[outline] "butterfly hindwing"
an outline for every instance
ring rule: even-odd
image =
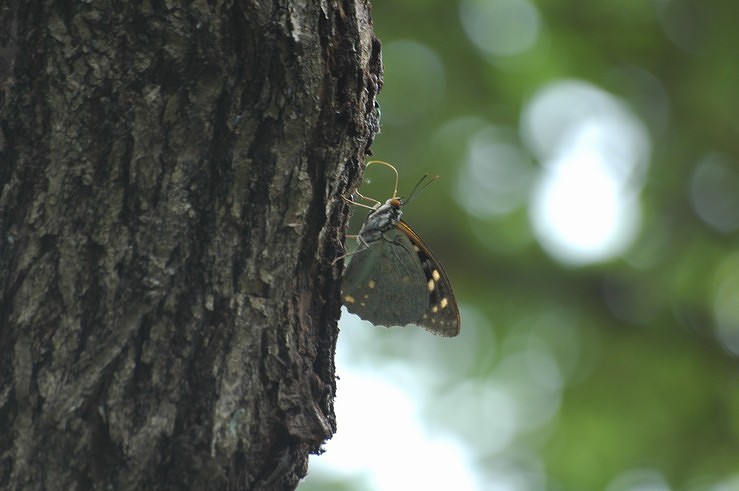
[[[428,308],[428,294],[427,281],[421,261],[411,240],[400,228],[392,228],[383,233],[382,238],[354,254],[344,274],[342,285],[342,301],[350,312],[377,325],[400,326],[417,322]]]

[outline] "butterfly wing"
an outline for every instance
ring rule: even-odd
[[[429,306],[428,299],[427,281],[421,261],[411,240],[401,228],[392,228],[384,232],[381,239],[372,243],[369,247],[354,254],[344,274],[342,282],[342,301],[349,311],[376,325],[392,326],[416,323]]]
[[[427,303],[423,313],[413,322],[418,325],[437,335],[448,337],[453,337],[458,335],[460,331],[460,318],[458,306],[448,277],[441,265],[432,252],[423,241],[404,221],[400,220],[395,226],[409,239],[421,265],[425,278],[425,283]]]

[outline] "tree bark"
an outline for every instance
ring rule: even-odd
[[[339,271],[331,262],[341,253],[347,209],[340,197],[355,182],[377,127],[374,102],[381,80],[380,47],[372,32],[368,0],[325,2],[308,0],[176,2],[166,0],[66,2],[6,0],[0,10],[0,489],[294,489],[306,470],[308,456],[335,432],[333,359],[339,313]]]

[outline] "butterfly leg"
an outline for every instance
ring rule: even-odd
[[[349,257],[365,250],[369,248],[369,244],[367,244],[365,240],[359,235],[346,235],[346,237],[357,238],[359,245],[356,250],[339,256],[332,261],[332,265],[333,265],[340,260]]]
[[[397,239],[391,240],[386,238],[384,234],[383,233],[382,240],[394,245],[399,246],[404,249],[409,253],[415,253],[415,251],[409,250],[407,248],[405,244],[400,240],[396,238]]]
[[[342,195],[342,199],[348,204],[352,206],[357,206],[365,208],[370,210],[374,210],[382,204],[379,201],[366,197],[357,191],[355,192],[360,198],[374,204],[372,206],[361,203]]]

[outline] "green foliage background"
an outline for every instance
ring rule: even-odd
[[[515,56],[490,57],[474,46],[460,22],[460,2],[444,0],[374,0],[374,28],[383,45],[386,78],[381,96],[382,130],[373,147],[375,157],[395,163],[401,174],[400,193],[409,190],[425,170],[443,177],[405,210],[405,215],[443,260],[463,309],[463,337],[434,346],[435,363],[448,366],[452,374],[439,389],[437,411],[429,411],[432,424],[453,428],[461,407],[479,404],[474,398],[446,401],[455,384],[498,380],[504,363],[532,339],[554,355],[564,379],[555,415],[545,424],[519,433],[509,446],[535,453],[543,461],[544,489],[577,490],[605,489],[621,472],[640,468],[655,469],[671,489],[739,489],[739,366],[735,351],[716,335],[719,323],[729,335],[739,336],[739,259],[736,215],[739,209],[739,8],[737,0],[539,1],[533,4],[541,22],[535,45]],[[623,254],[610,260],[579,267],[562,265],[550,257],[534,238],[526,202],[494,217],[473,216],[458,203],[458,175],[471,134],[489,124],[530,158],[534,174],[540,166],[519,135],[522,110],[532,96],[545,85],[568,78],[586,82],[619,98],[646,126],[653,145],[647,174],[639,196],[642,219],[637,237]],[[696,211],[690,195],[698,163],[712,156],[721,160],[725,174],[715,181],[715,199],[725,207],[726,227],[711,226]],[[389,180],[378,167],[363,192],[369,196],[388,197]],[[377,363],[404,359],[404,349],[385,346]],[[474,345],[459,349],[466,329],[478,332]],[[480,466],[497,458],[480,447]],[[450,121],[456,121],[447,138],[438,137]],[[430,51],[436,63],[419,62]]]

